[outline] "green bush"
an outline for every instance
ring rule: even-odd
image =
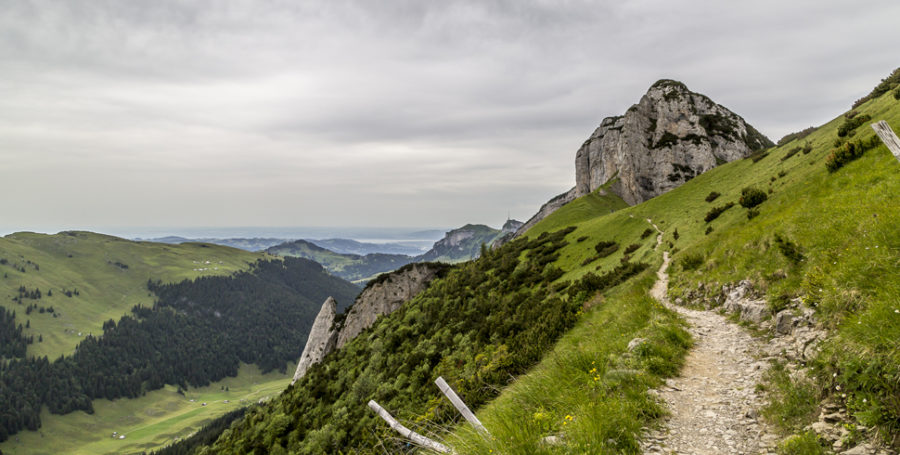
[[[753,208],[759,205],[763,202],[767,200],[767,196],[765,192],[756,188],[750,187],[746,187],[742,189],[742,194],[738,202],[745,208]]]
[[[829,453],[819,439],[815,432],[808,431],[798,435],[792,435],[780,443],[777,449],[778,455],[824,455]]]
[[[645,229],[641,235],[641,239],[645,239],[650,236],[654,232],[652,229],[648,228],[646,229]]]
[[[881,81],[869,94],[858,100],[853,103],[852,108],[858,107],[867,101],[878,97],[900,84],[900,68],[897,68],[886,78]]]
[[[845,119],[842,125],[838,128],[837,135],[840,137],[846,137],[849,133],[865,123],[871,120],[872,118],[869,114],[864,114],[854,117]]]
[[[706,235],[710,234],[713,230],[713,228],[712,226],[708,226],[705,232],[705,236]]]
[[[597,254],[597,258],[603,258],[608,256],[612,254],[617,251],[619,247],[618,243],[610,241],[600,241],[595,247]]]
[[[748,210],[747,215],[748,220],[752,219],[759,215],[759,211],[757,208],[753,208]]]
[[[781,159],[782,163],[783,162],[800,152],[803,149],[799,146],[796,146],[789,150],[787,154],[783,157]]]
[[[764,149],[753,152],[751,155],[750,154],[747,158],[752,160],[753,163],[756,163],[760,161],[769,155],[769,151],[765,149]]]
[[[895,90],[894,89],[893,96],[895,100],[900,100],[900,88],[899,88]]]
[[[708,196],[705,198],[706,202],[711,202],[718,198],[720,195],[720,193],[713,191],[711,192],[710,192]]]
[[[712,208],[706,215],[704,219],[707,223],[711,222],[717,218],[725,211],[734,206],[734,202],[730,202],[722,206]]]
[[[778,147],[779,146],[783,145],[793,140],[797,139],[801,139],[807,136],[818,129],[811,126],[801,131],[789,134],[781,138],[777,143]]]
[[[705,259],[702,254],[687,254],[680,259],[679,263],[682,270],[686,271],[695,270],[701,266],[704,263]]]
[[[777,233],[775,235],[775,242],[782,254],[789,260],[795,264],[801,262],[804,258],[803,254],[802,254],[798,245],[783,237]]]
[[[833,173],[848,163],[861,157],[867,151],[875,147],[880,143],[876,135],[867,140],[860,140],[845,143],[840,147],[832,151],[826,159],[826,168]]]
[[[628,255],[639,249],[641,245],[639,244],[630,244],[624,251],[624,255]]]

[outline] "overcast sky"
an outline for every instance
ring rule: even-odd
[[[772,139],[837,116],[900,64],[900,1],[880,1],[510,1],[160,1],[30,1],[0,0],[0,232],[138,226],[457,226],[470,222],[499,226],[508,215],[525,221],[549,198],[574,186],[574,152],[605,116],[622,114],[658,78],[675,78],[739,114]]]

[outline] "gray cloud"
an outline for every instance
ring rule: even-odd
[[[63,229],[76,226],[231,225],[381,225],[454,226],[469,222],[501,223],[508,210],[517,218],[528,218],[544,200],[572,186],[574,152],[604,116],[620,114],[658,78],[676,78],[738,113],[772,138],[834,118],[897,65],[897,58],[878,44],[897,42],[900,4],[888,0],[859,2],[765,1],[739,4],[716,1],[325,1],[313,2],[237,0],[131,2],[125,1],[7,1],[0,24],[0,175],[9,195],[0,199],[4,229]]]

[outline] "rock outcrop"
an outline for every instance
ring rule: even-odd
[[[379,316],[389,314],[395,311],[408,301],[427,288],[429,284],[446,267],[437,264],[427,263],[414,263],[406,266],[392,273],[383,275],[369,283],[346,313],[337,340],[337,349],[341,348],[365,329],[371,326]]]
[[[719,164],[744,158],[755,150],[773,146],[772,142],[748,124],[738,115],[701,94],[692,92],[681,82],[662,80],[653,84],[645,95],[622,116],[605,118],[576,154],[576,197],[590,193],[615,178],[609,188],[632,206],[666,192]]]
[[[312,365],[318,363],[328,354],[334,350],[337,340],[338,334],[334,327],[334,323],[336,315],[336,301],[330,296],[324,303],[314,322],[309,334],[307,341],[292,380],[292,384],[305,375],[305,374]]]
[[[371,281],[359,295],[352,306],[340,317],[336,314],[337,302],[330,296],[324,303],[314,322],[302,354],[293,377],[292,384],[304,376],[311,366],[321,361],[325,356],[342,347],[374,323],[379,316],[389,314],[397,310],[405,303],[426,289],[432,280],[441,275],[449,266],[437,263],[411,263],[391,273],[384,274]]]
[[[683,83],[670,80],[660,80],[651,86],[647,93],[623,115],[605,118],[577,152],[575,162],[576,183],[573,189],[550,200],[518,231],[519,235],[566,203],[606,186],[630,205],[638,204],[675,188],[700,174],[721,164],[746,157],[756,150],[774,145],[771,141],[748,124],[741,117],[702,94],[691,92]]]

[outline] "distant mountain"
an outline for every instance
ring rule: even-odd
[[[348,254],[339,253],[319,246],[307,240],[295,240],[297,241],[286,242],[266,249],[267,253],[283,256],[301,257],[312,260],[320,264],[333,274],[346,280],[358,282],[367,280],[382,273],[391,271],[416,260],[413,256],[398,254],[391,254],[373,253],[364,255]]]
[[[446,233],[444,238],[435,243],[431,250],[416,258],[417,262],[442,262],[453,263],[467,261],[479,256],[482,243],[489,246],[504,232],[485,225],[468,224],[460,228],[452,230]]]
[[[192,242],[203,243],[208,243],[241,249],[247,251],[258,252],[287,241],[287,239],[277,238],[203,238],[192,239],[176,236],[167,236],[158,238],[146,239],[134,239],[140,241],[147,241],[160,243],[179,244]]]
[[[339,253],[344,254],[365,255],[375,253],[408,255],[413,256],[418,255],[423,253],[424,249],[402,243],[376,243],[362,242],[350,239],[334,238],[329,239],[307,239],[307,241],[326,249]]]

